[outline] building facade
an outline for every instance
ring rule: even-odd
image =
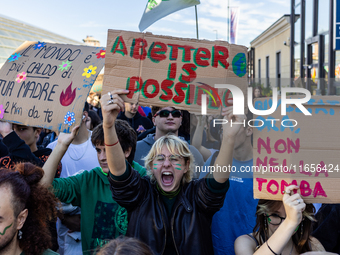
[[[98,47],[100,47],[100,41],[96,39],[92,36],[87,36],[86,39],[83,39],[83,42],[88,45]]]
[[[292,32],[295,42],[295,47],[291,50],[294,56],[291,60],[291,78],[301,77],[305,87],[311,91],[315,95],[340,95],[340,90],[339,82],[340,80],[340,54],[338,50],[335,50],[335,46],[334,42],[336,35],[334,32],[336,21],[335,10],[340,8],[340,1],[336,0],[291,0],[291,15],[299,15],[300,19],[295,22]],[[337,7],[336,2],[339,2]]]
[[[310,90],[312,95],[340,95],[340,0],[291,0],[291,14],[284,15],[266,30],[252,41],[248,56],[248,63],[250,84],[261,85],[265,88],[269,86],[274,87],[294,86],[306,88]],[[337,37],[339,41],[337,46]]]
[[[20,45],[26,41],[37,41],[55,43],[74,44],[79,45],[84,43],[71,39],[67,38],[51,32],[41,29],[13,19],[0,15],[0,68]]]
[[[255,39],[250,42],[249,60],[250,62],[250,76],[255,83],[264,87],[265,88],[276,87],[280,88],[290,86],[289,81],[289,68],[290,60],[289,56],[290,48],[290,15],[284,15],[275,22]]]

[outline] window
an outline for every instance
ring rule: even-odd
[[[266,86],[267,88],[270,87],[269,78],[269,56],[267,56],[266,59]]]
[[[276,57],[276,85],[279,90],[281,89],[281,52],[277,52]]]
[[[261,59],[259,59],[258,62],[258,82],[261,83]]]

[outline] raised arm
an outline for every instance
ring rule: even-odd
[[[41,181],[41,185],[47,186],[51,185],[54,179],[55,174],[57,170],[59,162],[60,162],[67,150],[69,146],[72,142],[79,128],[79,126],[75,126],[70,134],[62,133],[59,134],[57,144],[50,155],[49,156],[43,167],[44,173],[44,175]]]
[[[298,186],[292,185],[286,187],[284,196],[283,197],[283,203],[285,210],[286,214],[286,218],[280,225],[277,229],[265,243],[254,253],[255,241],[250,242],[248,237],[242,236],[236,239],[234,247],[235,247],[235,255],[248,255],[252,254],[257,255],[266,255],[281,254],[284,248],[292,237],[297,228],[302,220],[302,214],[305,209],[306,205],[299,194],[289,195],[293,190],[298,189]],[[252,246],[253,244],[253,249],[248,249]]]
[[[234,146],[237,134],[242,127],[243,129],[243,124],[235,124],[231,125],[231,121],[234,123],[242,123],[246,119],[245,115],[233,115],[233,107],[231,106],[222,109],[222,114],[228,122],[229,123],[223,124],[223,134],[222,141],[219,153],[215,161],[214,168],[215,166],[215,172],[213,173],[214,179],[218,182],[222,183],[226,181],[229,177],[230,171],[219,171],[216,169],[222,169],[223,165],[228,168],[232,166]]]
[[[124,102],[120,95],[127,94],[130,92],[128,90],[120,89],[116,89],[106,94],[101,97],[101,101],[103,120],[104,141],[105,145],[107,160],[110,171],[113,175],[118,176],[122,175],[126,171],[125,156],[121,147],[118,143],[119,142],[115,128],[115,121],[118,115],[119,111],[124,110]]]

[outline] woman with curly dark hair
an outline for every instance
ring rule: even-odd
[[[311,236],[311,223],[315,220],[313,216],[315,211],[313,204],[305,204],[299,193],[293,194],[294,190],[298,189],[298,186],[292,185],[286,188],[283,195],[283,201],[264,200],[264,199],[259,200],[256,213],[257,217],[256,224],[252,234],[243,235],[237,238],[235,242],[235,251],[236,255],[248,255],[252,254],[267,255],[290,255],[303,254],[307,252],[318,251],[325,251],[321,243],[315,238]]]
[[[58,254],[48,249],[52,245],[48,222],[56,218],[58,201],[50,191],[39,183],[44,174],[42,169],[30,163],[20,163],[15,166],[14,170],[4,169],[0,169],[0,254],[31,255],[39,255]]]

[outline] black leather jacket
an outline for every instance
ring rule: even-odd
[[[149,245],[155,254],[163,254],[165,249],[167,236],[170,232],[175,245],[176,253],[181,254],[210,255],[214,254],[213,249],[211,233],[211,222],[213,216],[223,205],[226,192],[220,193],[213,193],[208,187],[205,179],[196,180],[184,185],[179,193],[172,210],[171,218],[169,219],[164,205],[155,184],[151,183],[149,177],[142,177],[135,171],[131,171],[130,177],[123,181],[115,181],[110,174],[109,179],[114,200],[120,205],[126,208],[128,212],[128,219],[129,223],[126,235],[137,238]],[[171,231],[168,231],[170,227]]]

